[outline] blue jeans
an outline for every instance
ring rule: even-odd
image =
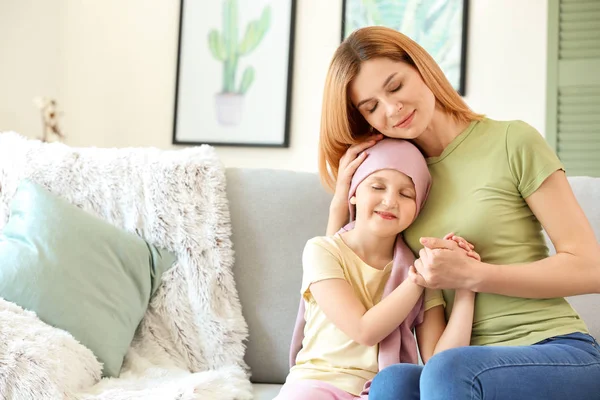
[[[396,364],[384,369],[376,375],[372,382],[369,396],[369,400],[470,400],[474,399],[497,400],[589,400],[600,399],[600,347],[594,338],[589,335],[581,333],[575,333],[551,338],[530,346],[474,346],[451,349],[434,355],[425,366],[409,364]]]

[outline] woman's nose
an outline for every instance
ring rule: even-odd
[[[402,103],[401,103],[397,101],[389,101],[387,102],[386,103],[386,112],[388,117],[392,117],[396,115],[401,111],[403,107]]]
[[[386,111],[387,117],[393,117],[397,111],[397,109],[393,103],[389,102],[387,102],[386,105]]]

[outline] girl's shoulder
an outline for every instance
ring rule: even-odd
[[[330,236],[319,236],[311,238],[307,242],[304,249],[304,255],[310,254],[314,259],[314,256],[322,257],[326,256],[333,257],[341,262],[348,257],[348,253],[352,251],[344,242],[340,235],[337,233]]]
[[[339,234],[337,233],[331,236],[320,236],[314,237],[308,240],[304,248],[313,248],[318,247],[323,249],[331,253],[338,253],[342,252],[345,245]]]

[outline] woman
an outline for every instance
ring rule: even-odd
[[[600,397],[600,350],[581,319],[563,297],[600,291],[600,250],[592,229],[573,194],[560,161],[535,129],[521,121],[494,121],[471,111],[449,83],[439,67],[427,52],[406,36],[388,28],[368,27],[356,31],[341,44],[332,60],[325,85],[320,145],[320,172],[324,183],[336,190],[331,205],[327,234],[335,233],[348,219],[346,201],[352,174],[365,158],[364,150],[384,136],[411,140],[426,156],[433,182],[428,202],[416,221],[404,234],[407,245],[420,257],[415,263],[415,282],[431,289],[443,289],[447,319],[452,310],[453,295],[456,288],[477,291],[471,346],[448,350],[432,357],[425,367],[409,364],[397,364],[383,370],[373,380],[370,399],[565,399],[591,399]],[[483,261],[470,260],[451,240],[438,239],[447,231],[454,231],[476,246]],[[542,232],[543,226],[556,248],[557,255],[549,256]]]

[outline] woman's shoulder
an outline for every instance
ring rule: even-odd
[[[495,130],[499,132],[524,133],[535,133],[540,134],[540,132],[532,125],[526,121],[518,119],[512,120],[497,120],[485,117],[481,122],[481,126],[487,129]]]
[[[528,146],[532,143],[537,143],[541,138],[543,141],[543,136],[535,127],[523,120],[496,120],[486,117],[478,123],[475,129],[478,133],[476,135],[485,141],[494,140],[508,147],[515,147]]]
[[[480,121],[478,125],[480,129],[497,131],[499,133],[506,133],[510,131],[516,131],[537,132],[537,130],[531,125],[525,121],[517,119],[515,120],[497,120],[490,118],[486,117]]]

